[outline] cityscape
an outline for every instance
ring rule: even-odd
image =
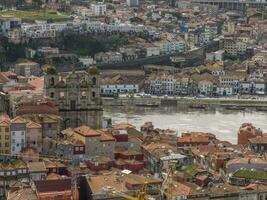
[[[0,0],[0,200],[223,200],[267,200],[267,0],[262,0]]]

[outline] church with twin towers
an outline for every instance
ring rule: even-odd
[[[44,89],[46,96],[49,96],[54,102],[62,118],[62,128],[75,127],[79,126],[84,125],[88,126],[92,128],[102,128],[103,109],[100,94],[100,77],[98,69],[95,67],[91,67],[84,71],[76,71],[60,73],[57,72],[56,68],[51,66],[47,69],[46,74],[44,78]]]

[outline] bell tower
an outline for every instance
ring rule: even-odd
[[[50,97],[51,98],[56,101],[57,96],[57,92],[55,86],[58,84],[59,80],[59,76],[57,72],[55,67],[53,66],[49,66],[46,71],[46,74],[44,78],[44,85],[45,95]]]

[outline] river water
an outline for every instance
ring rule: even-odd
[[[191,109],[183,107],[159,107],[155,108],[141,107],[131,107],[121,106],[123,107],[116,106],[110,107],[104,107],[104,116],[107,117],[112,118],[112,123],[127,122],[135,126],[139,131],[142,124],[147,121],[151,121],[156,128],[166,129],[168,128],[176,131],[179,136],[182,132],[194,131],[198,131],[209,132],[215,134],[217,138],[223,140],[227,140],[235,144],[237,141],[237,132],[242,123],[248,122],[253,123],[254,126],[261,129],[265,132],[267,132],[267,112],[259,112],[251,110],[242,111],[232,110],[217,109],[203,110]]]

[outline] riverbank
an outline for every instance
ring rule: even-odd
[[[249,99],[227,98],[195,98],[191,97],[165,98],[160,97],[146,98],[135,97],[135,98],[122,97],[116,98],[111,98],[104,97],[102,100],[104,106],[124,106],[149,105],[153,104],[161,106],[179,106],[177,105],[192,106],[204,105],[208,108],[225,107],[231,107],[254,108],[263,108],[263,109],[267,108],[267,99]]]

